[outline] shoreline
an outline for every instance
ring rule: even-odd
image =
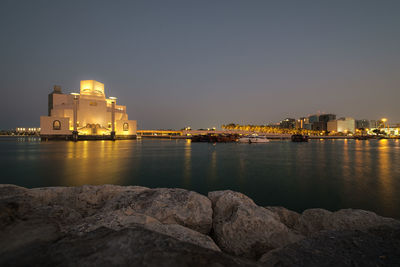
[[[157,266],[162,265],[200,265],[218,263],[223,266],[272,266],[278,263],[284,266],[331,266],[340,264],[346,266],[350,263],[361,265],[388,265],[400,263],[400,221],[391,218],[381,217],[370,211],[351,209],[344,209],[333,212],[321,209],[308,209],[300,214],[282,207],[258,206],[248,196],[229,190],[209,192],[206,196],[195,192],[177,188],[149,188],[138,186],[123,186],[109,185],[70,187],[50,187],[27,189],[19,186],[2,184],[0,188],[0,265],[12,264],[16,266],[31,265],[69,265],[83,264],[92,265],[119,265],[126,266],[128,261],[137,265]],[[122,248],[122,243],[131,245]],[[314,250],[321,251],[315,255]]]

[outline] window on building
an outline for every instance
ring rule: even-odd
[[[61,122],[59,120],[55,120],[54,122],[53,120],[53,130],[61,130]]]
[[[123,126],[123,131],[129,131],[129,124],[128,123],[124,123]]]

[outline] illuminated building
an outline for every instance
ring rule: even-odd
[[[371,124],[369,120],[363,119],[361,120],[356,120],[356,129],[364,129],[371,128]]]
[[[69,139],[73,138],[82,139],[127,139],[136,138],[137,122],[134,120],[128,120],[128,115],[126,112],[126,106],[116,104],[117,99],[113,97],[106,98],[104,91],[104,84],[93,80],[85,80],[80,82],[80,93],[63,94],[60,86],[54,86],[54,91],[48,95],[48,116],[40,116],[41,137],[52,139]]]
[[[348,133],[354,133],[355,131],[355,121],[353,118],[347,117],[345,118],[341,118],[337,120],[329,121],[327,124],[327,129],[329,132]]]
[[[284,120],[280,122],[280,127],[282,128],[291,129],[295,128],[296,122],[296,120],[291,118],[288,118],[284,119]]]
[[[42,129],[35,127],[30,127],[32,128],[26,127],[17,127],[15,130],[16,133],[19,134],[36,134],[40,133],[40,130]]]

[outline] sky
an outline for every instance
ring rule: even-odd
[[[18,127],[38,127],[40,116],[47,115],[47,96],[55,84],[61,85],[65,93],[78,92],[80,80],[93,79],[104,83],[107,96],[116,96],[120,105],[126,105],[129,118],[137,120],[139,129],[178,129],[188,126],[195,128],[219,127],[230,122],[245,124],[266,124],[290,117],[296,118],[319,112],[364,119],[388,118],[389,122],[400,122],[400,1],[396,0],[353,0],[278,1],[250,0],[201,0],[85,1],[41,1],[1,0],[0,5],[0,88],[3,100],[0,109],[0,130]]]

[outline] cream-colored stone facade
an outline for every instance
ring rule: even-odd
[[[128,120],[128,115],[126,112],[126,106],[116,105],[116,98],[106,98],[104,91],[104,84],[93,80],[85,80],[80,83],[80,94],[62,94],[60,86],[55,86],[54,90],[49,96],[49,116],[42,116],[40,119],[41,131],[41,135],[49,136],[54,135],[72,135],[74,128],[74,112],[76,104],[76,114],[77,118],[76,127],[79,136],[105,136],[110,135],[113,129],[112,124],[113,101],[114,103],[114,127],[116,136],[136,136],[137,124],[136,120]]]

